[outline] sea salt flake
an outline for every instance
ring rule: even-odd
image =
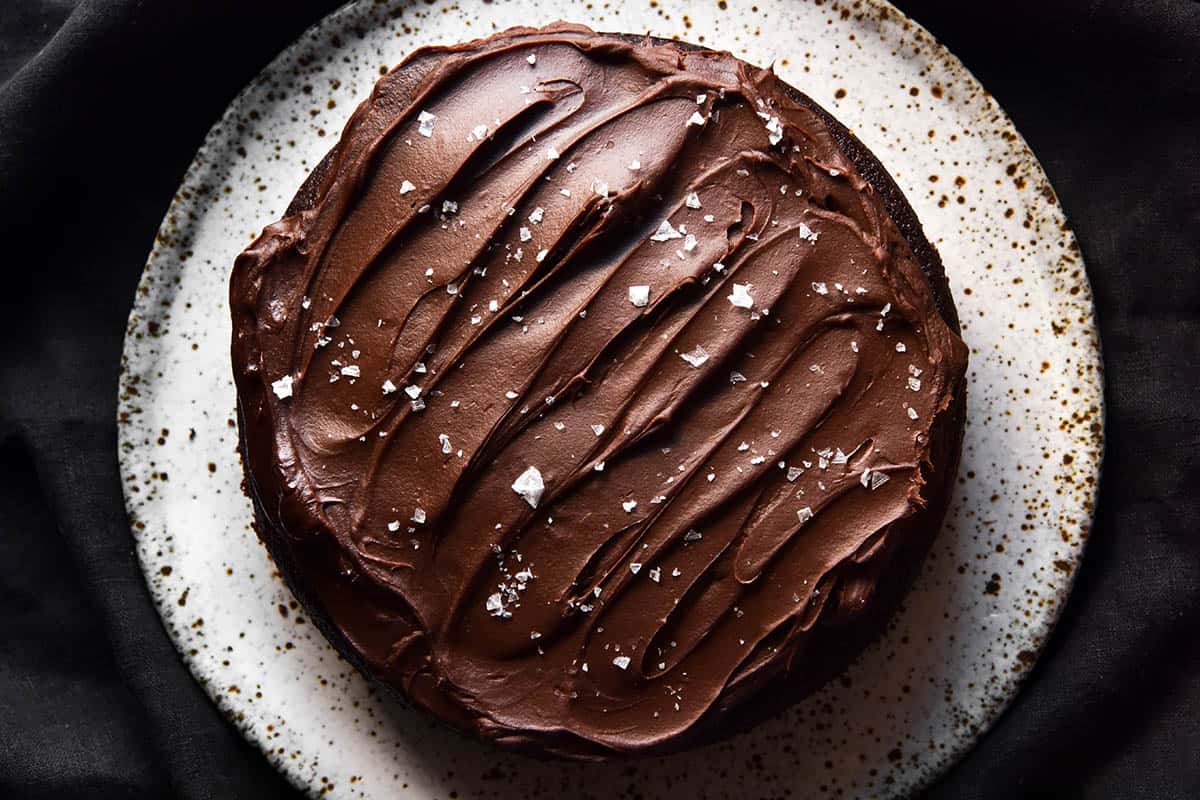
[[[347,365],[340,368],[340,373],[344,376],[355,378],[361,377],[360,376],[361,371],[359,365]]]
[[[696,192],[691,192],[686,196],[685,205],[689,208],[694,209],[698,209],[702,208],[700,198]]]
[[[873,470],[865,470],[862,477],[862,482],[864,486],[873,491],[877,489],[889,481],[890,477],[886,473]]]
[[[790,482],[795,482],[805,471],[801,468],[792,466],[787,469],[787,480]]]
[[[416,523],[421,524],[425,523],[427,518],[425,510],[419,507],[416,507],[410,520]]]
[[[387,524],[387,529],[391,532],[396,532],[400,530],[401,524],[399,520],[393,520]]]
[[[531,65],[535,65],[537,60],[536,54],[531,54],[526,58],[527,62]]]
[[[448,200],[442,202],[442,214],[445,215],[453,214],[458,212],[459,206],[457,202]]]
[[[909,389],[915,392],[920,392],[922,384],[920,380],[914,376],[909,376],[907,380],[907,385]]]
[[[737,371],[731,371],[729,379],[731,384],[735,384],[747,381],[747,378],[741,373]]]
[[[487,137],[488,127],[486,124],[479,124],[472,129],[472,136],[477,140],[481,141]]]
[[[814,514],[810,506],[801,507],[797,512],[798,518],[801,525],[805,524],[813,518]]]
[[[272,389],[277,398],[281,400],[290,398],[293,394],[293,379],[291,375],[286,375],[272,383]]]
[[[529,215],[528,220],[532,223],[539,224],[543,221],[545,209],[539,206],[534,209]]]
[[[643,565],[639,562],[632,562],[629,564],[629,568],[632,573],[636,575],[640,570]]]
[[[628,297],[631,304],[636,307],[646,307],[649,302],[650,287],[647,285],[636,285],[628,287]]]
[[[907,351],[906,345],[902,342],[897,342],[895,346],[895,350],[899,353],[903,353]]]
[[[817,293],[821,295],[828,295],[828,290],[827,285],[823,282],[812,282],[811,286],[813,290]]]
[[[707,98],[707,94],[701,93],[696,95],[696,104],[701,105],[705,103]]]
[[[707,120],[699,111],[695,111],[687,121],[686,126],[703,126]]]
[[[642,165],[640,161],[635,159],[629,163],[627,168],[631,171],[636,171],[640,170]]]
[[[697,345],[694,349],[687,353],[680,354],[680,357],[693,367],[698,368],[704,364],[709,359],[709,355],[701,345]]]
[[[535,466],[529,466],[512,484],[512,490],[524,499],[529,506],[536,509],[542,497],[545,487],[541,473]]]
[[[541,249],[537,254],[535,260],[539,263],[544,260],[548,253],[548,249]]]
[[[545,151],[545,153],[547,160],[557,160],[561,155],[557,149],[550,145]]]
[[[419,386],[413,384],[405,387],[404,391],[410,398],[416,400],[419,396],[421,391]]]
[[[718,262],[714,262],[712,267],[715,271],[719,273],[724,271],[725,267],[724,263]]]
[[[519,237],[521,242],[527,242],[532,238],[532,234],[529,228],[522,226],[519,230]]]
[[[442,433],[438,435],[438,439],[441,445],[441,452],[444,454],[450,454],[453,450],[450,440],[447,434]]]
[[[637,501],[631,501],[626,501],[622,503],[623,510],[627,513],[632,513],[636,508],[638,504]]]
[[[597,178],[591,182],[591,187],[592,192],[604,198],[609,197],[609,184],[601,179]]]
[[[768,133],[768,140],[771,145],[777,145],[782,139],[784,134],[782,126],[778,117],[770,116],[767,120],[765,127]]]
[[[692,234],[687,234],[683,247],[684,251],[689,253],[695,250],[698,244],[697,238]]]
[[[416,187],[412,182],[406,179],[407,180],[403,180],[399,191],[402,196],[413,191],[415,191]]]
[[[505,391],[505,397],[510,400],[517,399],[520,395],[516,392],[511,390]]]
[[[655,567],[648,571],[648,575],[651,580],[657,583],[661,582],[661,568]]]
[[[397,387],[390,379],[386,379],[381,386],[383,395],[391,394],[397,391]]]
[[[592,424],[590,427],[594,434],[594,435],[598,437],[602,435],[605,429],[605,426],[601,424]]]
[[[819,234],[813,230],[803,222],[799,222],[797,226],[798,233],[801,239],[815,244],[819,238]]]
[[[691,542],[698,541],[702,539],[702,534],[694,529],[690,529],[685,533],[684,538],[684,542]]]
[[[422,137],[430,138],[433,131],[437,116],[427,111],[422,110],[418,116],[418,132]]]
[[[682,234],[672,226],[669,220],[663,220],[660,225],[655,234],[650,237],[651,241],[666,241],[674,239],[683,238]]]
[[[753,299],[749,291],[749,284],[744,284],[734,283],[731,294],[727,296],[728,301],[736,308],[750,309],[753,305]]]
[[[629,666],[632,660],[627,656],[622,655],[614,658],[612,662],[615,666],[622,670],[626,670]]]
[[[910,406],[907,410],[908,417],[912,420],[917,420],[919,417],[919,415],[915,408]]]

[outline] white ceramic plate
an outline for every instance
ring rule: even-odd
[[[928,783],[968,749],[1012,698],[1060,614],[1089,529],[1102,444],[1101,366],[1089,288],[1076,244],[1044,174],[1007,117],[968,71],[923,29],[880,0],[847,4],[782,0],[571,4],[530,0],[392,3],[361,0],[324,19],[279,56],[234,101],[201,146],[163,223],[135,299],[126,339],[120,394],[120,454],[127,504],[143,568],[167,629],[191,670],[217,704],[297,786],[338,797],[415,798],[622,796],[628,791],[644,797],[897,796]],[[228,345],[227,281],[233,258],[264,225],[276,219],[381,73],[421,44],[461,42],[517,23],[539,24],[562,17],[610,31],[650,32],[732,51],[752,63],[769,64],[850,126],[894,174],[944,258],[971,351],[969,409],[963,464],[946,527],[889,635],[866,652],[841,682],[745,735],[693,753],[623,765],[540,763],[466,740],[414,712],[387,706],[306,621],[250,529],[251,506],[242,493]]]

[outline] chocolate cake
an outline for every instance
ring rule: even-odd
[[[513,748],[581,759],[660,753],[719,738],[779,710],[837,674],[881,630],[939,527],[961,446],[966,353],[939,258],[888,173],[846,129],[799,91],[726,53],[558,23],[543,29],[517,28],[462,46],[423,48],[381,79],[288,208],[236,261],[231,284],[232,351],[246,479],[259,535],[313,620],[349,662],[408,701],[465,731]]]

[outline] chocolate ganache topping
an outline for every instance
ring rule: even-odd
[[[287,579],[326,634],[361,669],[451,723],[507,745],[579,757],[661,752],[713,735],[715,724],[773,681],[796,681],[821,660],[817,634],[865,609],[898,537],[939,524],[946,471],[957,462],[965,355],[942,276],[924,273],[917,249],[937,260],[919,232],[901,232],[884,191],[861,164],[879,165],[820,109],[766,71],[721,53],[561,25],[515,29],[465,45],[422,49],[380,80],[288,211],[237,259],[232,280],[233,350],[247,478],[262,534]]]

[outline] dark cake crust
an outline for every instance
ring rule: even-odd
[[[257,478],[265,454],[277,454],[277,428],[264,417],[270,380],[249,370],[245,336],[254,336],[245,321],[256,318],[265,265],[279,262],[280,231],[268,231],[240,258],[231,291],[235,317],[234,363],[239,389],[239,418],[244,459],[248,465],[246,486],[256,508],[256,528],[289,585],[320,629],[357,668],[460,728],[471,730],[505,745],[535,753],[588,758],[664,752],[719,738],[748,726],[814,690],[840,671],[882,630],[918,568],[941,522],[957,467],[965,408],[965,348],[956,336],[943,336],[937,369],[943,385],[919,463],[915,466],[912,508],[877,532],[860,563],[844,564],[825,590],[836,599],[820,602],[811,631],[783,657],[766,658],[759,667],[745,672],[684,729],[652,741],[617,744],[609,737],[582,736],[570,730],[519,730],[491,719],[456,690],[446,691],[444,677],[431,683],[403,666],[384,668],[345,627],[349,607],[333,608],[330,601],[354,592],[356,604],[395,607],[388,591],[354,575],[341,582],[322,565],[345,563],[345,541],[337,536],[297,534],[289,521],[305,517],[306,510],[293,508],[277,469],[270,470],[266,487]],[[804,94],[771,78],[781,94],[819,120],[841,154],[871,189],[924,278],[929,301],[947,332],[958,333],[958,321],[941,262],[899,189],[878,161],[850,132]],[[309,176],[289,207],[285,220],[299,220],[312,213],[335,186],[344,137]],[[472,45],[457,49],[424,51],[398,69],[414,71],[410,89],[416,92],[418,73],[433,74],[443,59]],[[674,47],[695,52],[711,52],[689,45],[610,33],[604,37],[624,45]],[[498,37],[547,35],[526,29]],[[578,28],[562,28],[570,35],[580,35]],[[295,239],[287,239],[284,249],[295,247]],[[406,102],[399,92],[392,102]]]

